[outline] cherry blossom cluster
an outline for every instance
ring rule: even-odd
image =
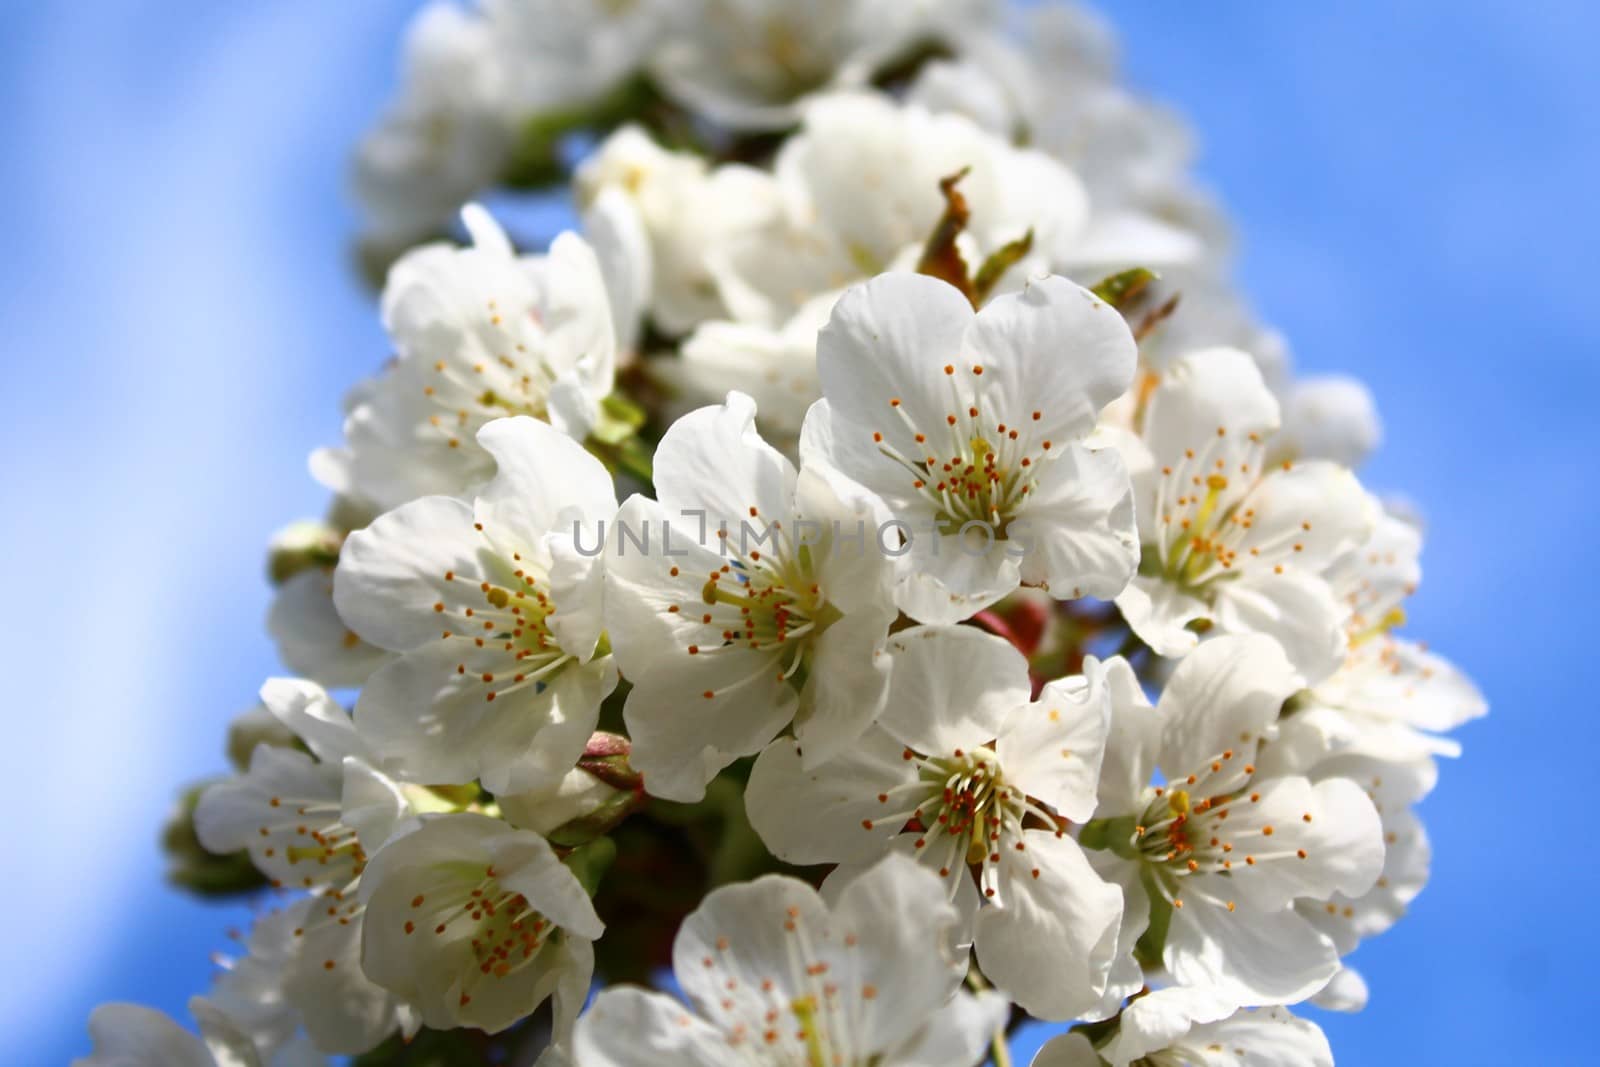
[[[1190,177],[1183,125],[1118,85],[1113,42],[1092,15],[1057,3],[1018,13],[984,0],[483,0],[429,5],[411,29],[400,96],[356,154],[394,358],[346,397],[343,439],[309,461],[333,499],[326,518],[289,525],[271,544],[271,631],[285,668],[229,731],[234,773],[191,790],[167,837],[180,883],[261,901],[257,921],[193,1011],[200,1037],[155,1011],[117,1003],[93,1014],[91,1065],[500,1062],[597,1067],[744,1065],[951,1067],[1009,1063],[1007,1032],[1027,1017],[1063,1024],[1034,1064],[1332,1064],[1328,1041],[1293,1005],[1359,1011],[1368,989],[1346,957],[1401,917],[1428,877],[1429,842],[1414,810],[1457,745],[1443,735],[1486,709],[1466,676],[1402,631],[1424,534],[1411,509],[1365,488],[1354,470],[1379,441],[1373,403],[1357,381],[1295,376],[1282,338],[1258,324],[1229,284],[1225,227]],[[527,254],[478,201],[520,187],[568,197],[578,228]]]

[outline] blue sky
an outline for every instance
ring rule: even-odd
[[[0,166],[0,289],[9,416],[0,427],[9,515],[0,531],[9,612],[0,665],[12,685],[0,766],[14,806],[0,903],[7,1063],[57,1063],[87,1048],[82,1022],[96,1001],[134,998],[178,1013],[247,911],[199,906],[164,889],[154,837],[177,783],[221,769],[221,729],[276,665],[262,632],[261,544],[278,524],[321,508],[303,456],[337,435],[339,393],[386,355],[381,331],[344,257],[355,218],[344,189],[346,151],[388,92],[408,2],[103,3],[15,6],[0,83],[7,151]],[[1357,954],[1374,996],[1362,1016],[1323,1019],[1343,1063],[1364,1063],[1565,1061],[1582,1040],[1594,934],[1580,903],[1593,880],[1588,772],[1597,741],[1591,680],[1582,675],[1595,590],[1593,548],[1600,313],[1587,270],[1600,233],[1591,197],[1600,185],[1600,9],[1577,0],[1337,5],[1128,1],[1113,8],[1132,79],[1188,114],[1204,145],[1200,172],[1230,206],[1241,236],[1240,278],[1264,316],[1285,331],[1303,368],[1352,371],[1370,382],[1386,418],[1386,445],[1364,473],[1377,488],[1408,493],[1430,517],[1426,575],[1411,627],[1480,678],[1495,715],[1461,732],[1466,749],[1424,807],[1435,846],[1434,880],[1406,922]]]

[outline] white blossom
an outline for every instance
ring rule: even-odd
[[[1090,293],[1058,277],[1035,279],[1020,293],[999,298],[976,314],[955,287],[920,275],[888,273],[851,290],[840,300],[817,345],[823,399],[812,408],[803,430],[802,455],[805,465],[832,468],[882,497],[907,542],[896,599],[900,609],[923,622],[955,622],[993,603],[1023,583],[1045,587],[1059,598],[1112,597],[1123,590],[1139,559],[1127,470],[1117,452],[1084,447],[1100,410],[1128,386],[1135,360],[1134,344],[1122,317]]]
[[[583,887],[541,836],[476,813],[431,816],[416,830],[398,837],[373,856],[360,889],[367,913],[360,960],[370,978],[417,1008],[424,1023],[433,1028],[473,1027],[493,1033],[511,1026],[553,996],[557,1036],[565,1035],[586,997],[593,972],[593,942],[604,930]]]
[[[1282,644],[1294,666],[1311,682],[1325,678],[1339,665],[1347,646],[1344,625],[1347,615],[1325,573],[1334,561],[1370,536],[1373,519],[1362,488],[1349,471],[1325,460],[1267,466],[1266,456],[1279,422],[1279,407],[1250,358],[1237,350],[1210,349],[1181,358],[1161,376],[1145,407],[1142,444],[1148,454],[1131,459],[1144,553],[1139,573],[1116,601],[1134,632],[1162,656],[1182,656],[1198,643],[1201,629],[1227,633],[1266,633]]]
[[[412,812],[401,786],[374,768],[378,761],[358,736],[347,713],[313,683],[277,678],[262,686],[262,704],[310,750],[258,744],[244,774],[209,786],[195,811],[195,832],[206,849],[222,854],[247,849],[255,866],[279,887],[309,890],[312,895],[259,921],[249,940],[249,954],[238,962],[218,991],[234,1004],[233,1016],[273,1029],[302,1025],[318,1048],[329,1053],[364,1053],[397,1028],[411,1028],[409,1009],[367,979],[358,963],[363,911],[357,893],[370,853],[378,849]]]
[[[958,991],[967,961],[956,945],[958,917],[935,878],[908,861],[891,856],[842,887],[830,905],[804,882],[779,875],[714,890],[682,924],[673,947],[673,967],[689,1006],[663,994],[625,986],[603,991],[578,1023],[574,1046],[576,1067],[732,1067],[737,1064],[875,1064],[881,1067],[975,1067],[997,1027],[1003,1025],[1007,1005],[993,993],[976,999]]]
[[[312,457],[313,472],[328,488],[385,510],[427,494],[464,494],[494,474],[494,459],[473,441],[480,427],[505,416],[529,415],[546,421],[581,440],[599,419],[599,404],[611,390],[617,348],[612,305],[599,259],[589,244],[573,233],[558,236],[546,257],[518,257],[505,234],[482,208],[470,204],[461,214],[474,242],[469,248],[434,243],[410,252],[392,267],[383,295],[383,321],[398,351],[393,365],[358,387],[349,396],[343,448],[322,450]]]
[[[1127,956],[1158,915],[1166,927],[1159,954],[1166,969],[1180,985],[1210,987],[1241,1005],[1293,1003],[1317,992],[1337,971],[1339,955],[1334,942],[1294,910],[1297,900],[1326,901],[1338,892],[1358,896],[1373,886],[1384,861],[1384,837],[1372,802],[1357,784],[1340,776],[1313,781],[1298,775],[1271,776],[1258,761],[1283,703],[1300,685],[1282,650],[1269,637],[1249,635],[1207,641],[1180,663],[1152,709],[1127,668],[1111,665],[1112,728],[1100,784],[1094,837],[1096,868],[1122,886],[1127,897],[1113,994],[1136,992],[1143,978]]]
[[[890,695],[879,724],[849,753],[809,769],[793,741],[779,740],[762,753],[752,774],[746,799],[752,824],[773,853],[794,864],[838,862],[846,872],[889,852],[905,852],[940,873],[952,900],[973,917],[970,929],[982,970],[1006,995],[1040,1018],[1069,1019],[1097,1002],[1105,989],[1122,905],[1118,891],[1100,880],[1060,820],[1084,821],[1092,814],[1110,707],[1092,659],[1085,675],[1052,682],[1030,703],[1026,663],[1007,642],[974,629],[922,627],[901,632],[892,639],[893,669]]]
[[[632,760],[652,794],[673,799],[696,800],[712,776],[737,757],[755,754],[792,719],[812,762],[829,757],[853,742],[876,716],[888,680],[881,644],[896,614],[891,601],[892,566],[871,541],[881,520],[876,500],[824,472],[797,469],[755,433],[755,405],[746,395],[730,392],[726,404],[693,412],[673,424],[656,451],[657,501],[634,496],[621,508],[610,534],[606,558],[607,622],[618,663],[633,685],[623,713],[633,742]]]
[[[599,704],[616,685],[616,670],[601,639],[602,581],[596,560],[577,551],[576,533],[610,519],[616,508],[613,484],[601,464],[570,438],[540,420],[522,416],[494,421],[478,432],[477,445],[500,469],[470,504],[448,496],[423,497],[390,512],[346,540],[335,577],[335,602],[347,626],[372,644],[401,654],[370,677],[355,707],[356,726],[378,755],[416,781],[464,784],[476,778],[492,791],[516,792],[557,780],[575,764],[596,724]]]

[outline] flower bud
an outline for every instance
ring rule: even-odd
[[[257,890],[267,885],[267,879],[252,863],[247,852],[241,851],[226,855],[217,855],[207,851],[200,843],[194,829],[194,810],[208,781],[191,787],[182,794],[162,830],[161,843],[168,862],[166,876],[174,884],[205,896],[233,895]]]
[[[300,520],[280,529],[270,541],[268,555],[268,575],[274,585],[280,585],[296,575],[314,567],[331,567],[337,563],[344,532],[327,523],[316,520]]]
[[[263,744],[278,748],[302,747],[296,735],[284,725],[263,704],[258,703],[237,716],[229,725],[226,744],[226,756],[235,769],[242,772],[248,768],[252,754],[258,746]]]
[[[513,795],[501,795],[496,798],[504,817],[514,825],[541,833],[559,847],[577,847],[604,835],[642,803],[642,777],[629,766],[629,742],[625,737],[596,731],[576,767],[554,786]]]

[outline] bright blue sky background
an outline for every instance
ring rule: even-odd
[[[4,591],[10,600],[0,667],[11,686],[0,772],[11,802],[0,901],[3,1062],[51,1065],[87,1049],[82,1023],[96,1001],[134,998],[178,1013],[243,911],[198,906],[164,889],[154,836],[177,783],[221,768],[221,729],[275,665],[262,631],[261,544],[280,522],[321,508],[303,456],[337,434],[339,393],[386,354],[372,311],[343,258],[354,215],[344,193],[345,152],[388,92],[408,2],[8,4],[7,62],[0,66],[0,312],[3,316]],[[1374,486],[1408,492],[1431,518],[1426,581],[1412,608],[1413,629],[1475,672],[1494,703],[1494,717],[1462,731],[1467,750],[1425,806],[1436,849],[1434,880],[1407,921],[1356,956],[1375,993],[1363,1016],[1325,1020],[1342,1063],[1570,1061],[1590,1042],[1595,726],[1592,638],[1600,310],[1590,266],[1600,235],[1593,198],[1600,185],[1600,9],[1584,1],[1312,4],[1139,0],[1115,8],[1132,78],[1187,113],[1204,143],[1203,174],[1230,204],[1242,237],[1241,277],[1265,316],[1286,331],[1304,368],[1354,371],[1372,384],[1386,418],[1387,444],[1366,472]]]

